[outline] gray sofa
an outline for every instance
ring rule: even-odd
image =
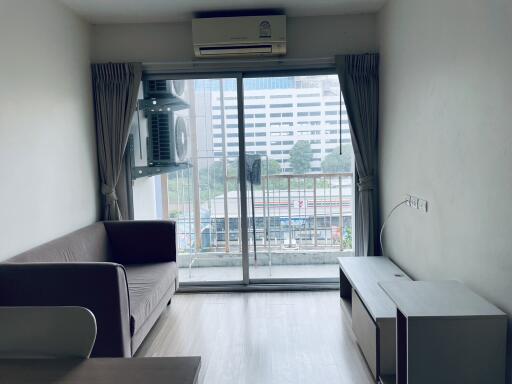
[[[176,235],[174,221],[122,221],[118,222],[99,222],[20,254],[0,264],[0,306],[38,306],[42,305],[61,306],[69,305],[86,307],[92,311],[97,321],[97,337],[91,356],[100,357],[129,357],[133,355],[170,301],[178,286],[178,273],[176,263]]]

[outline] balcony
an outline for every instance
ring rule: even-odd
[[[261,184],[252,186],[247,182],[248,235],[250,278],[316,278],[337,276],[337,257],[352,254],[352,219],[353,173],[268,174],[268,170],[262,170]],[[176,221],[178,230],[178,265],[180,269],[180,282],[225,281],[240,280],[242,262],[240,194],[236,169],[225,178],[215,175],[219,170],[219,159],[202,159],[195,175],[192,169],[179,171],[168,176],[169,203],[167,216]]]

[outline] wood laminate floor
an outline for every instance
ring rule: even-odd
[[[369,384],[374,382],[363,359],[351,330],[349,313],[341,305],[337,290],[316,292],[265,292],[243,293],[179,294],[174,297],[172,303],[159,320],[138,352],[137,356],[174,356],[201,355],[202,361],[199,383],[204,384],[307,384]]]

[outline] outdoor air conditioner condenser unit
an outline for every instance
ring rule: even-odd
[[[145,80],[143,83],[144,90],[144,94],[146,99],[155,98],[171,98],[178,97],[182,98],[185,93],[185,87],[186,83],[185,80]]]

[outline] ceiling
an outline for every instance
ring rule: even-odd
[[[195,12],[204,11],[214,11],[271,8],[283,9],[288,16],[316,16],[374,12],[380,9],[386,0],[59,0],[85,19],[94,24],[123,23],[168,22],[186,21],[192,19]]]

